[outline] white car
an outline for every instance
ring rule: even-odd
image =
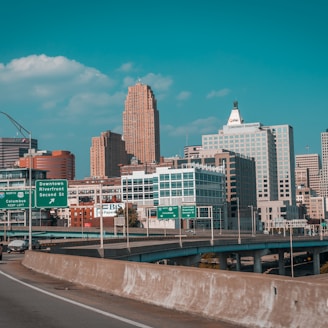
[[[14,252],[18,252],[22,253],[29,248],[29,240],[21,240],[17,239],[10,242],[7,247],[7,252],[9,253]],[[32,240],[32,248],[35,249],[40,249],[41,247],[38,241],[34,240]]]

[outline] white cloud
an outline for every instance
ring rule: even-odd
[[[227,95],[231,92],[231,90],[227,88],[223,88],[225,89],[215,90],[217,91],[213,90],[209,93],[207,94],[206,98],[208,99],[216,97],[223,97]]]
[[[99,106],[105,106],[104,94],[109,92],[114,83],[110,78],[94,68],[85,66],[74,60],[68,59],[62,56],[53,57],[49,57],[45,55],[31,55],[31,56],[15,59],[6,65],[0,63],[0,103],[9,104],[14,104],[25,107],[32,106],[34,111],[42,112],[42,110],[53,111],[54,117],[65,108],[67,116],[73,115],[78,113],[76,106],[72,106],[79,98],[81,106],[83,101],[84,106],[89,105],[89,111],[92,112]],[[88,99],[80,96],[88,94]]]
[[[187,91],[184,91],[180,92],[176,98],[181,101],[189,99],[191,96],[191,92]]]
[[[133,85],[138,81],[134,78],[129,76],[127,78],[126,76],[123,80],[123,85],[125,88],[129,88],[128,87]]]
[[[128,62],[123,64],[119,67],[118,71],[123,72],[129,72],[133,70],[134,66],[132,62]]]
[[[166,133],[169,137],[177,137],[195,135],[199,136],[201,141],[201,134],[206,134],[217,133],[220,124],[219,120],[215,117],[207,117],[209,118],[199,119],[180,126],[166,125],[161,126],[161,131]]]
[[[173,82],[171,78],[169,77],[165,77],[160,74],[159,74],[150,73],[140,78],[141,82],[151,86],[152,89],[161,92],[166,91],[169,89]]]

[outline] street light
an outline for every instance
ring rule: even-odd
[[[240,227],[240,214],[239,201],[239,197],[237,197],[237,204],[238,220],[238,244],[241,244]]]
[[[8,114],[2,111],[0,111],[0,113],[6,116],[11,122],[19,131],[24,138],[28,138],[25,134],[25,132],[28,136],[29,142],[29,147],[28,151],[29,155],[29,250],[32,250],[32,155],[31,151],[32,145],[31,146],[32,140],[32,136],[31,131],[30,131],[25,128],[13,118]]]
[[[222,211],[221,207],[219,207],[220,221],[220,231],[219,233],[221,236],[222,232]]]
[[[102,194],[102,183],[100,183],[100,196],[99,194],[100,202],[100,249],[103,249],[103,211]]]
[[[250,205],[247,207],[251,208],[251,218],[252,232],[252,236],[253,236],[256,234],[254,233],[255,229],[254,214],[254,209],[253,205]]]
[[[127,249],[130,249],[129,240],[129,225],[128,208],[128,178],[126,175],[126,228],[127,244]]]
[[[294,270],[293,265],[294,267],[293,260],[293,242],[292,238],[293,232],[292,223],[291,221],[289,225],[290,231],[290,258],[291,272],[291,276],[293,279],[294,275]]]

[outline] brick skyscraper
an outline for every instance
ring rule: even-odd
[[[106,178],[112,177],[116,177],[120,176],[120,169],[119,165],[127,164],[127,158],[125,148],[125,144],[122,138],[121,134],[116,133],[109,131],[100,133],[102,134],[98,137],[92,137],[92,145],[90,148],[90,169],[91,177]]]
[[[160,160],[160,140],[159,117],[159,113],[157,109],[157,102],[150,86],[137,82],[137,84],[128,88],[128,93],[125,102],[125,109],[123,113],[123,138],[125,142],[126,151],[130,157],[134,156],[143,164],[161,161]]]

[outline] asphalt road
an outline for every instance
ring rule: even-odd
[[[200,328],[231,328],[237,326],[166,309],[118,297],[107,293],[103,293],[33,272],[20,264],[24,255],[18,254],[3,254],[3,260],[0,264],[0,327],[31,328],[76,328],[98,328],[102,327],[119,328],[129,328],[133,327],[148,328]]]

